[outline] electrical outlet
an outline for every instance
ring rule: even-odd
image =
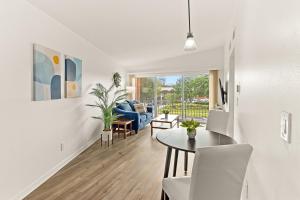
[[[63,152],[64,148],[64,144],[62,142],[60,145],[60,151]]]
[[[289,143],[291,142],[291,114],[287,112],[283,111],[282,113],[281,111],[281,133],[280,135],[283,140]]]

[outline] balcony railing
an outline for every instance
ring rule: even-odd
[[[184,118],[190,119],[193,118],[197,120],[199,120],[205,123],[208,115],[209,108],[208,103],[199,103],[201,102],[194,103],[190,103],[186,102],[182,103],[173,103],[163,102],[162,104],[158,104],[158,114],[162,114],[162,111],[165,109],[169,110],[170,114],[175,114],[179,115]]]
[[[160,114],[164,114],[161,112],[165,109],[169,110],[170,114],[174,114],[179,115],[181,119],[193,119],[201,121],[202,123],[206,123],[207,118],[209,110],[209,107],[208,102],[170,102],[166,100],[158,100],[157,105],[157,113]],[[150,98],[151,99],[145,99],[141,100],[141,102],[154,105],[154,100]]]

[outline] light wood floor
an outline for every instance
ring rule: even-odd
[[[77,157],[61,170],[42,185],[25,198],[25,200],[117,200],[159,200],[161,191],[161,182],[163,174],[166,151],[166,147],[151,138],[149,127],[135,135],[130,136],[125,139],[119,138],[112,147],[101,147],[98,141]],[[179,153],[178,168],[178,176],[183,175],[183,153]],[[191,168],[191,162],[188,167]],[[173,171],[171,167],[170,174]],[[192,161],[193,155],[190,156]]]

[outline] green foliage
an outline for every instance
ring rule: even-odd
[[[175,85],[172,85],[173,89],[173,92],[162,93],[162,87],[166,86],[166,82],[165,78],[159,78],[159,79],[151,77],[144,77],[140,79],[141,95],[139,100],[142,102],[146,102],[150,103],[149,101],[154,99],[154,93],[157,93],[158,96],[162,96],[164,100],[166,100],[172,104],[181,102],[182,96],[182,78],[178,79]],[[195,77],[184,77],[184,96],[187,101],[191,103],[193,99],[200,97],[209,97],[209,79],[207,74],[203,74]],[[153,86],[156,85],[156,88]]]
[[[161,87],[162,85],[160,81],[155,78],[151,77],[145,77],[140,79],[141,83],[141,91],[140,101],[146,103],[151,103],[150,101],[152,100],[153,102],[154,98],[154,92],[157,92],[159,94],[161,91]],[[154,91],[154,86],[156,83],[156,91]]]
[[[194,130],[198,127],[200,126],[200,122],[194,121],[193,119],[191,120],[187,120],[183,121],[181,125],[180,126],[187,128],[187,131],[190,132]]]
[[[169,102],[167,103],[173,104],[177,102],[177,99],[181,98],[179,97],[180,96],[173,93],[168,93],[166,94],[165,94],[164,98]]]
[[[171,112],[167,109],[163,109],[162,112],[164,114],[169,114]]]
[[[127,93],[125,89],[117,89],[120,85],[121,80],[121,76],[117,73],[116,72],[113,76],[113,82],[112,84],[109,88],[105,88],[101,83],[97,83],[95,88],[92,88],[92,90],[89,94],[93,95],[97,97],[97,101],[95,101],[95,104],[89,104],[86,106],[95,107],[99,109],[100,109],[102,116],[94,117],[93,118],[102,120],[104,124],[104,130],[110,130],[111,128],[112,122],[118,117],[117,115],[112,113],[113,109],[117,102],[124,101],[127,97]],[[112,92],[113,96],[111,98],[111,94]]]
[[[209,95],[209,80],[208,75],[205,74],[200,76],[194,77],[185,77],[184,80],[184,91],[185,99],[187,99],[190,103],[194,98],[199,97],[208,97]],[[173,87],[174,87],[175,94],[173,94],[173,99],[180,99],[182,95],[182,79],[179,79]]]

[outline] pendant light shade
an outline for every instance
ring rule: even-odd
[[[188,0],[188,16],[189,28],[189,32],[187,34],[187,38],[185,42],[184,49],[186,51],[192,51],[197,49],[197,47],[196,43],[194,39],[194,37],[191,31],[191,27],[190,12],[190,0]]]
[[[197,49],[197,46],[192,33],[189,32],[187,35],[187,38],[185,42],[184,49],[186,51],[192,51]]]

